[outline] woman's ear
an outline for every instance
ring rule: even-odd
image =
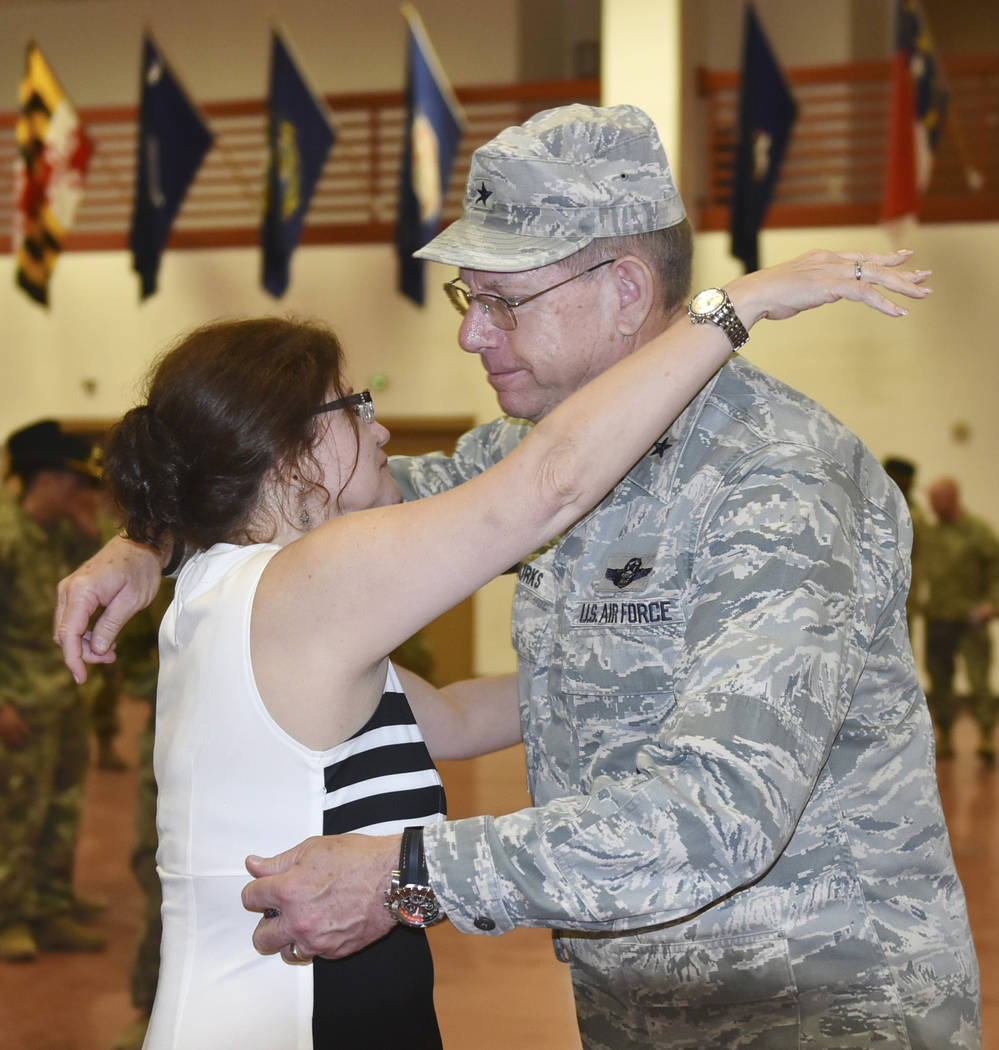
[[[655,281],[649,265],[643,260],[633,255],[619,257],[611,267],[616,284],[618,313],[617,318],[617,329],[623,335],[632,336],[638,333],[655,307]]]

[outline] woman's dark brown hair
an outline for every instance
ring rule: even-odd
[[[270,537],[249,534],[261,524],[253,518],[259,509],[263,485],[277,466],[314,463],[312,452],[321,418],[312,414],[326,399],[343,396],[342,351],[334,333],[318,324],[276,318],[209,323],[187,335],[157,362],[150,376],[146,403],[128,412],[112,432],[104,469],[112,494],[122,510],[127,534],[133,539],[157,545],[165,538],[200,550],[219,542],[243,543]]]

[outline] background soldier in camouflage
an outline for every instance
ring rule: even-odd
[[[122,675],[119,663],[97,667],[83,687],[90,724],[97,744],[96,764],[98,768],[107,771],[123,771],[128,767],[114,748],[114,741],[120,730],[118,704],[122,689]],[[79,564],[88,558],[105,542],[118,532],[121,524],[113,518],[102,499],[95,515],[94,534],[73,529],[68,539],[71,564]]]
[[[952,756],[951,729],[959,709],[953,692],[957,655],[961,656],[970,688],[969,707],[980,731],[979,756],[990,765],[995,762],[994,732],[999,711],[999,702],[991,693],[989,678],[991,659],[990,621],[999,613],[999,539],[984,521],[968,513],[962,506],[958,484],[947,476],[932,483],[928,495],[936,522],[927,526],[922,532],[920,558],[925,589],[921,602],[926,624],[926,664],[930,679],[929,703],[939,731],[938,758]]]
[[[21,480],[20,499],[4,499],[0,507],[0,958],[22,961],[34,959],[39,946],[57,950],[94,950],[104,948],[106,937],[76,920],[94,909],[73,895],[73,866],[87,761],[87,712],[80,692],[50,644],[53,587],[76,558],[75,533],[94,528],[100,472],[89,442],[63,433],[55,421],[43,421],[14,433],[6,443],[11,472]]]
[[[911,556],[912,575],[910,589],[906,607],[906,615],[911,640],[914,617],[918,600],[920,564],[918,554],[920,547],[920,539],[929,522],[922,507],[913,499],[912,490],[916,473],[916,466],[912,461],[899,457],[887,457],[883,463],[886,473],[899,488],[904,498],[911,517],[913,537]]]
[[[598,508],[521,568],[514,612],[522,725],[535,807],[518,813],[441,823],[422,835],[429,884],[458,930],[498,935],[517,926],[551,927],[572,969],[582,1041],[586,1049],[872,1047],[902,1050],[981,1046],[977,963],[936,788],[928,711],[917,681],[904,616],[911,528],[903,499],[871,454],[820,407],[738,358],[731,360]],[[504,413],[536,422],[587,380],[683,316],[690,275],[691,233],[655,128],[637,109],[572,106],[540,114],[475,151],[463,217],[417,254],[462,268],[447,294],[464,314],[458,341],[480,356]],[[345,837],[309,840],[276,858],[247,860],[257,879],[244,890],[245,906],[265,913],[253,937],[257,948],[337,956],[385,932],[382,892],[398,859],[398,838]],[[134,585],[123,579],[119,546],[103,582],[90,570],[62,586],[58,635],[78,672],[83,623],[100,603],[109,607],[93,632],[98,654],[154,583],[155,558]],[[427,457],[392,467],[409,496],[441,491],[504,456],[528,425],[502,419],[465,435],[454,458]],[[831,299],[845,293],[873,305],[888,258],[847,255]]]

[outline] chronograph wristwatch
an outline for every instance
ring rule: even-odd
[[[446,917],[430,884],[423,849],[423,827],[406,827],[403,832],[400,853],[399,868],[393,871],[390,885],[385,894],[384,904],[397,922],[414,928],[426,928],[441,921]]]

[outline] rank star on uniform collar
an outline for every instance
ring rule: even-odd
[[[662,457],[665,451],[671,447],[671,443],[668,438],[664,438],[660,441],[655,442],[650,453],[650,455]]]

